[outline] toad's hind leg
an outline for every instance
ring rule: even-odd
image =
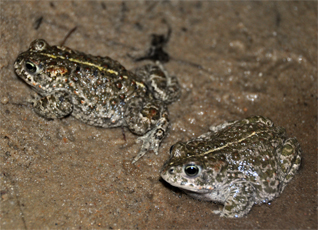
[[[296,139],[297,138],[288,138],[284,143],[281,152],[281,154],[279,154],[279,167],[283,175],[285,175],[282,180],[283,181],[282,190],[284,189],[284,188],[287,184],[294,176],[299,168],[301,163],[301,149],[299,143]]]
[[[49,95],[45,97],[43,97],[37,100],[33,100],[33,106],[36,113],[43,117],[51,119],[60,118],[64,117],[68,115],[73,111],[73,107],[70,96],[66,93],[61,91],[54,94]]]
[[[152,93],[155,99],[159,100],[167,104],[171,103],[175,101],[180,97],[181,93],[180,86],[176,77],[174,76],[170,76],[164,68],[160,62],[156,62],[156,65],[147,65],[137,69],[135,72],[140,81],[144,82]]]
[[[169,125],[167,109],[163,103],[159,101],[146,101],[142,98],[133,98],[128,104],[124,116],[129,129],[131,131],[136,134],[143,135],[137,139],[143,142],[141,149],[137,156],[134,159],[132,163],[134,163],[137,161],[150,150],[153,150],[158,155],[159,146],[162,140],[165,136]]]

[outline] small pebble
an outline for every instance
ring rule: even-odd
[[[2,105],[3,104],[7,104],[9,102],[9,98],[7,97],[2,97],[1,100]]]

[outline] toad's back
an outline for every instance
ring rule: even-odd
[[[277,179],[283,176],[278,168],[277,162],[279,157],[275,149],[282,148],[283,142],[285,138],[285,130],[280,127],[273,127],[271,123],[253,122],[244,123],[247,121],[243,120],[233,125],[228,126],[218,132],[208,132],[203,139],[205,150],[198,154],[201,157],[208,156],[220,161],[224,158],[224,162],[226,162],[227,180],[231,181],[235,179],[243,179],[253,182],[256,186],[261,184],[265,180],[269,182],[273,187],[277,187],[278,182]],[[213,163],[213,161],[207,161],[206,164]]]

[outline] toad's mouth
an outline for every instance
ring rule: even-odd
[[[195,185],[192,183],[185,183],[181,182],[179,187],[180,189],[188,192],[201,193],[201,194],[210,193],[214,190],[217,189],[213,186],[207,185],[201,186]]]
[[[176,187],[186,192],[199,193],[201,194],[210,193],[216,189],[217,188],[213,185],[197,185],[199,184],[194,182],[196,181],[187,181],[183,179],[171,178],[164,175],[161,175],[161,176],[165,181],[171,185]]]
[[[208,194],[212,192],[213,191],[205,189],[199,190],[200,189],[196,190],[192,189],[193,190],[187,189],[186,189],[179,187],[179,189],[183,191],[185,193],[191,196],[193,193],[193,195],[198,194]]]

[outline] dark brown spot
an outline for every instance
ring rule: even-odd
[[[116,85],[117,88],[120,89],[122,88],[122,86],[121,82],[117,82]]]
[[[236,152],[232,154],[233,159],[235,160],[239,160],[240,158],[239,154]]]
[[[157,110],[152,108],[151,110],[150,108],[150,114],[151,116],[155,116],[157,114]]]

